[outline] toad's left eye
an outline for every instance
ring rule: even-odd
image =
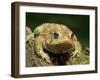
[[[71,35],[71,39],[73,39],[74,35],[73,32]]]
[[[77,40],[77,39],[76,35],[72,33],[71,36],[72,41],[73,40]]]

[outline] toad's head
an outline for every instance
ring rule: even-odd
[[[77,39],[76,37],[70,29],[66,26],[61,24],[50,23],[47,23],[43,24],[38,27],[34,30],[35,37],[40,37],[41,41],[42,39],[42,45],[44,46],[42,46],[45,51],[50,52],[54,54],[61,54],[70,52],[71,54],[74,50],[75,52],[75,46],[74,42],[78,40]]]

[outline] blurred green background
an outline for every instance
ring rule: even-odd
[[[41,13],[31,13],[27,12],[26,15],[26,26],[30,27],[32,30],[33,32],[34,28],[35,28],[40,25],[44,23],[54,23],[63,24],[69,27],[77,37],[81,44],[83,48],[88,47],[89,47],[89,15],[78,15],[64,14],[55,14]]]

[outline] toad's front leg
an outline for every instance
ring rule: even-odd
[[[35,49],[36,54],[48,63],[51,63],[50,59],[48,54],[43,51],[43,43],[42,39],[40,39],[39,37],[35,39],[34,49]]]

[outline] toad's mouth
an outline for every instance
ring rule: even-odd
[[[70,50],[59,51],[59,48],[57,53],[57,50],[56,53],[52,50],[48,48],[50,47],[47,46],[43,48],[43,51],[49,55],[51,62],[55,65],[66,65],[66,61],[67,63],[72,55],[73,55],[72,52],[72,51],[76,50],[73,48],[68,49]],[[62,47],[62,49],[63,49],[63,48]]]
[[[63,52],[60,52],[56,53],[45,48],[43,48],[43,51],[49,54],[53,54],[57,55],[69,53],[67,51]]]
[[[46,51],[48,53],[56,54],[60,54],[73,53],[71,52],[75,51],[75,45],[72,43],[68,41],[65,42],[64,42],[57,44],[45,44],[43,45],[44,51]]]

